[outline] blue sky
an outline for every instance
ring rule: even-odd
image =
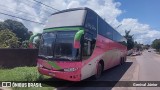
[[[121,20],[124,18],[136,18],[140,21],[139,22],[143,23],[148,24],[152,27],[150,28],[156,28],[154,29],[160,30],[160,0],[114,0],[120,2],[121,4],[121,6],[119,8],[124,11],[124,14],[121,15],[116,19]]]
[[[160,38],[160,4],[160,0],[38,0],[45,4],[53,7],[59,10],[62,10],[70,8],[84,7],[88,7],[93,10],[99,15],[103,18],[105,18],[106,22],[110,24],[112,27],[117,29],[117,31],[123,35],[125,34],[125,30],[131,30],[131,34],[134,34],[134,40],[138,42],[139,43],[147,44],[151,44],[154,39]],[[1,0],[0,5],[0,12],[6,13],[12,15],[42,23],[46,23],[48,18],[50,14],[55,12],[55,10],[48,8],[43,5],[37,3],[32,0]],[[45,25],[41,25],[34,23],[28,22],[20,19],[14,18],[0,14],[0,21],[3,21],[7,19],[11,19],[16,20],[21,22],[27,27],[29,31],[33,31],[34,33],[38,33],[42,32],[45,27]],[[26,13],[19,12],[16,10],[20,10],[24,12]],[[9,10],[11,12],[3,11],[5,10]],[[117,28],[120,24],[121,26]]]

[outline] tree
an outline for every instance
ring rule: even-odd
[[[143,48],[143,44],[137,43],[135,40],[134,44],[134,48],[139,51],[140,50],[144,49]]]
[[[148,45],[144,45],[143,50],[146,49],[147,51],[150,47],[150,45],[146,44]]]
[[[18,39],[14,33],[7,29],[3,30],[0,30],[0,48],[18,48],[19,47],[19,43]]]
[[[0,22],[0,30],[2,30],[6,29],[6,26],[5,26],[4,22]]]
[[[126,29],[125,32],[125,36],[124,36],[127,40],[127,49],[129,50],[133,48],[134,46],[134,44],[133,35],[130,35],[130,31],[132,30],[127,31]]]
[[[26,40],[22,42],[21,48],[29,48],[29,40]]]
[[[0,22],[0,30],[8,29],[12,31],[12,32],[16,34],[16,35],[19,39],[21,42],[29,39],[30,35],[27,28],[20,22],[8,19],[3,22]]]
[[[39,38],[35,40],[35,47],[38,48],[39,48],[40,42],[40,38]]]
[[[33,32],[32,31],[28,31],[29,36],[30,38],[33,34]]]
[[[152,43],[151,47],[152,46],[155,50],[156,48],[156,51],[160,52],[160,39],[155,39]]]

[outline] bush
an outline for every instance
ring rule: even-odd
[[[18,39],[14,33],[7,29],[3,30],[0,30],[0,48],[18,48],[19,47],[19,43],[20,43]]]

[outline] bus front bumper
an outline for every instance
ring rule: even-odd
[[[38,67],[38,69],[39,73],[45,75],[53,77],[60,79],[71,81],[80,81],[81,79],[81,77],[80,70],[79,70],[72,72],[56,71],[50,70],[49,70],[42,67]]]

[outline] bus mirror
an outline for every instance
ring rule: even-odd
[[[80,41],[74,40],[74,48],[78,48],[76,49],[80,48]]]
[[[84,31],[83,30],[79,30],[75,35],[74,42],[74,46],[73,44],[74,48],[78,48],[76,49],[80,48],[80,42],[81,38],[84,33]]]
[[[40,33],[38,33],[36,34],[31,36],[29,40],[29,48],[34,48],[33,41],[35,37],[39,37],[43,34]]]

